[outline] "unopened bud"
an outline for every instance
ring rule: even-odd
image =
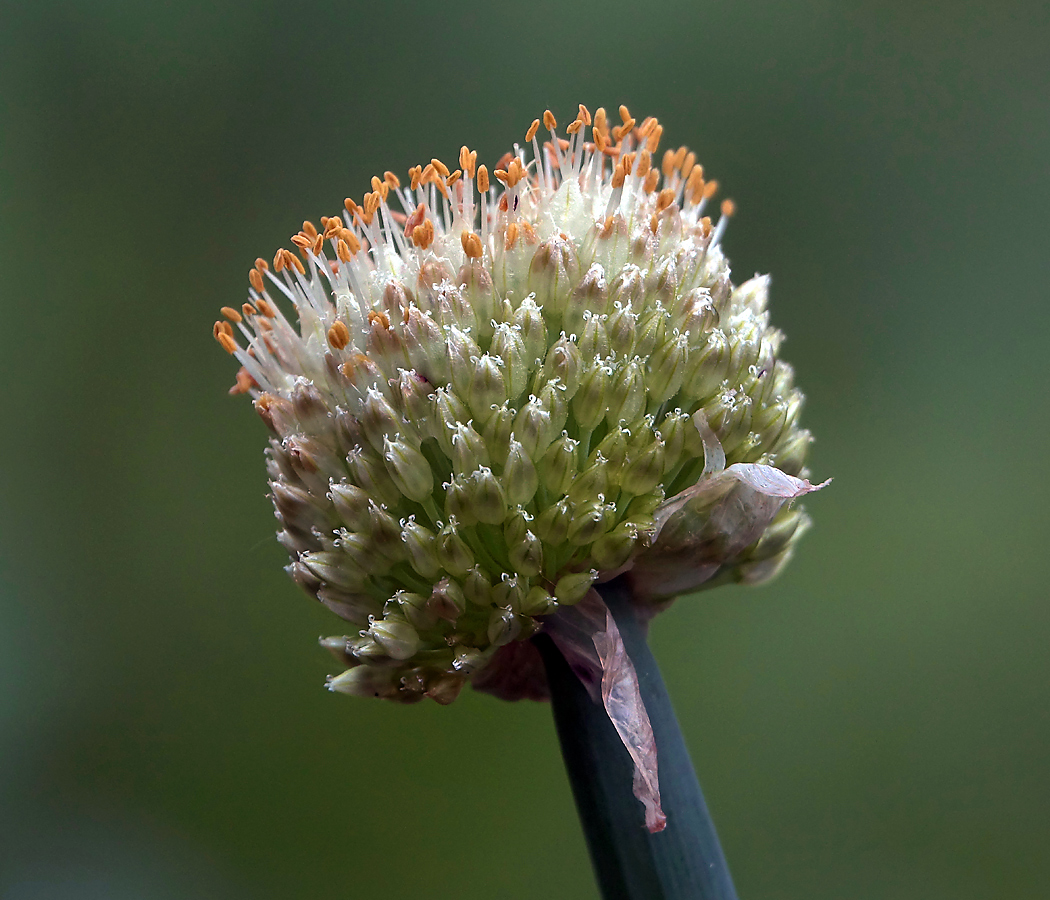
[[[507,398],[513,403],[523,392],[527,385],[530,366],[520,328],[504,323],[496,327],[491,346],[490,351],[504,359],[504,376],[507,389]]]
[[[512,318],[510,324],[518,328],[524,345],[525,356],[531,369],[537,361],[542,361],[547,351],[547,333],[541,310],[531,295],[524,298]]]
[[[543,560],[542,542],[533,532],[527,530],[520,541],[509,545],[508,554],[511,565],[516,571],[525,576],[531,577],[539,574],[542,568]]]
[[[620,356],[627,358],[633,353],[636,341],[637,315],[631,308],[616,304],[608,319],[607,328],[611,348]]]
[[[657,347],[649,361],[646,381],[650,403],[662,403],[674,396],[680,389],[685,377],[688,354],[687,338],[682,334]]]
[[[591,543],[611,528],[615,520],[616,512],[615,504],[611,503],[594,502],[576,507],[567,537],[570,543],[577,546],[583,546]]]
[[[534,464],[519,441],[512,439],[507,460],[504,469],[502,479],[507,502],[515,505],[528,503],[534,495],[538,487],[538,475]]]
[[[646,450],[632,460],[624,473],[621,484],[623,490],[627,493],[636,495],[648,493],[660,483],[664,470],[664,443],[658,437]]]
[[[470,409],[479,422],[485,422],[492,413],[492,407],[497,407],[507,399],[507,390],[502,369],[505,364],[500,357],[483,354],[476,362],[470,382],[467,398]]]
[[[565,605],[573,605],[583,598],[587,593],[596,579],[598,574],[597,570],[590,570],[585,572],[573,573],[562,576],[558,581],[555,587],[554,596],[558,603]]]
[[[457,581],[445,577],[436,584],[428,601],[428,606],[437,617],[454,623],[466,609],[466,599],[462,588]]]
[[[636,335],[635,354],[641,357],[645,358],[651,355],[656,347],[660,346],[665,340],[666,325],[669,315],[662,305],[657,304],[644,310],[640,313]]]
[[[359,417],[363,431],[370,444],[379,452],[383,449],[385,438],[398,435],[403,429],[403,425],[397,413],[383,394],[375,388],[369,388],[366,394],[362,410]]]
[[[638,420],[645,409],[646,389],[644,374],[637,358],[629,362],[617,373],[610,387],[608,397],[608,408],[605,415],[607,422],[612,426],[622,421],[630,425]]]
[[[420,631],[426,631],[433,628],[437,623],[437,616],[428,605],[428,598],[418,593],[403,591],[399,591],[393,596],[401,613],[414,628]]]
[[[608,462],[599,453],[595,462],[578,475],[573,481],[568,492],[568,498],[574,504],[583,504],[595,502],[599,496],[609,492]]]
[[[496,465],[504,465],[509,449],[509,442],[513,431],[515,419],[515,410],[505,403],[497,409],[494,410],[483,427],[482,432],[492,463]]]
[[[593,430],[606,414],[606,399],[611,378],[611,371],[608,366],[595,362],[582,376],[579,389],[572,401],[572,412],[580,427],[588,431]]]
[[[539,586],[534,586],[529,592],[521,605],[522,614],[535,617],[549,614],[557,608],[557,603],[547,590]]]
[[[537,518],[535,531],[546,544],[556,546],[562,545],[567,538],[569,527],[572,521],[572,506],[567,497],[563,498],[542,512]]]
[[[455,520],[451,520],[438,532],[437,541],[438,561],[443,569],[461,579],[474,563],[474,556],[467,544],[460,536],[459,529]]]
[[[392,441],[388,438],[384,438],[384,458],[388,472],[402,494],[414,501],[421,502],[432,494],[434,486],[433,475],[430,465],[420,451],[399,439]]]
[[[473,427],[471,423],[457,422],[451,430],[451,442],[453,470],[457,476],[466,476],[482,465],[488,465],[490,461],[486,445],[482,437]]]
[[[637,532],[631,523],[621,523],[609,532],[597,539],[591,547],[591,556],[598,568],[604,571],[611,571],[619,568],[627,562],[634,550],[637,540]]]
[[[546,380],[551,381],[555,379],[565,388],[565,401],[571,400],[579,387],[581,368],[581,356],[578,346],[574,341],[570,341],[564,333],[547,353],[543,370]]]
[[[478,521],[489,524],[498,524],[503,522],[507,509],[507,499],[505,491],[489,468],[483,466],[474,472],[468,485],[469,501],[472,510]]]
[[[394,670],[367,665],[359,665],[346,671],[339,675],[328,680],[327,685],[329,690],[359,697],[394,697],[398,691],[398,675]]]
[[[431,530],[417,523],[413,516],[405,521],[401,534],[412,567],[424,579],[431,580],[437,577],[441,570],[437,552],[436,536]]]
[[[567,491],[577,471],[578,465],[577,455],[579,442],[570,437],[564,431],[562,436],[549,447],[538,466],[538,471],[544,486],[553,496],[559,497]]]
[[[468,333],[455,326],[451,326],[447,330],[446,347],[451,381],[456,392],[463,396],[469,396],[469,386],[474,370],[476,361],[481,355],[481,350]]]
[[[606,315],[590,314],[584,316],[582,332],[579,339],[580,354],[585,359],[598,359],[608,357],[610,349],[610,341],[605,325]]]
[[[408,659],[416,653],[420,646],[420,642],[418,633],[407,620],[398,616],[389,615],[382,619],[378,619],[371,624],[369,630],[376,641],[393,659],[402,660]]]
[[[470,417],[469,411],[458,395],[447,388],[439,388],[434,392],[432,401],[433,411],[430,417],[431,433],[447,456],[452,456],[451,436],[457,423],[469,421]]]
[[[479,566],[474,566],[467,572],[463,583],[464,595],[471,604],[481,607],[487,607],[492,605],[492,586]]]
[[[730,357],[729,341],[724,331],[716,328],[709,333],[703,346],[696,352],[689,355],[683,389],[689,396],[705,400],[714,394],[725,380],[728,372]]]
[[[490,644],[497,647],[510,643],[517,637],[521,630],[521,624],[516,615],[509,609],[495,608],[490,615],[487,633]]]

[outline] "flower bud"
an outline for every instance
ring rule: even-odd
[[[473,473],[468,486],[469,500],[472,510],[478,521],[489,524],[502,524],[507,511],[507,499],[504,489],[488,467],[482,466]]]
[[[434,580],[440,573],[442,568],[438,559],[436,537],[431,530],[417,523],[414,516],[410,516],[404,523],[401,534],[412,567],[421,577],[427,580]]]
[[[730,360],[730,350],[728,338],[722,330],[714,329],[707,336],[706,342],[696,353],[690,353],[683,385],[683,391],[690,396],[705,400],[713,395],[726,379]]]
[[[383,394],[375,388],[368,388],[359,418],[363,432],[374,449],[382,451],[385,437],[398,435],[403,429],[403,423],[395,410]]]
[[[451,442],[453,471],[457,476],[470,474],[480,466],[489,464],[489,454],[483,438],[477,432],[470,423],[457,422],[451,430]]]
[[[572,505],[567,498],[563,498],[543,511],[537,518],[535,531],[548,546],[560,546],[565,542],[572,519]]]
[[[610,479],[618,483],[621,471],[626,464],[628,451],[628,439],[631,433],[625,429],[623,425],[618,424],[610,429],[608,433],[591,453],[588,461],[592,466],[600,456],[607,462],[607,470],[610,474]]]
[[[466,265],[461,268],[459,275],[459,283],[467,300],[473,309],[477,319],[479,335],[483,341],[490,339],[492,332],[491,321],[496,312],[496,296],[491,275],[485,267],[480,265]]]
[[[428,601],[428,606],[435,616],[453,623],[462,615],[466,608],[466,599],[462,588],[457,581],[445,577],[435,584],[431,596]]]
[[[615,425],[619,422],[625,422],[629,425],[635,422],[644,411],[646,399],[646,386],[642,368],[636,357],[622,367],[612,381],[608,394],[608,409],[604,415],[609,425]]]
[[[420,644],[419,635],[406,619],[400,616],[389,615],[384,618],[375,620],[369,627],[369,631],[376,641],[393,659],[404,660],[413,656],[418,651]]]
[[[808,430],[802,429],[792,434],[782,443],[777,446],[773,454],[776,466],[789,475],[798,476],[802,471],[809,445],[812,441],[812,435]]]
[[[430,465],[420,452],[399,439],[392,441],[388,438],[384,438],[384,458],[388,472],[402,494],[414,501],[421,502],[432,494],[434,486],[433,475]]]
[[[336,551],[311,551],[300,555],[299,561],[306,570],[322,582],[347,591],[353,591],[361,588],[367,575],[367,571],[354,556],[350,558]]]
[[[369,517],[368,532],[369,538],[377,551],[392,561],[396,562],[404,558],[407,552],[401,537],[401,526],[389,513],[386,509],[378,505],[373,501],[369,501]]]
[[[618,302],[621,307],[637,310],[642,307],[645,288],[641,270],[637,265],[627,264],[620,271],[613,280],[610,290],[610,297],[611,305],[615,307]]]
[[[402,369],[399,374],[395,390],[401,414],[419,428],[424,429],[432,408],[431,400],[433,393],[432,385],[424,378],[416,372]]]
[[[505,365],[503,373],[507,389],[507,397],[512,404],[523,392],[527,386],[530,366],[519,326],[503,323],[496,327],[491,346],[491,352],[501,357]]]
[[[594,502],[577,506],[567,536],[570,543],[576,546],[583,546],[591,543],[611,528],[614,523],[616,514],[616,507],[614,503]]]
[[[572,399],[579,387],[582,367],[580,351],[576,343],[569,340],[563,332],[560,339],[552,345],[546,356],[543,369],[543,375],[547,381],[557,380],[565,389],[565,398],[567,402]]]
[[[538,472],[545,488],[555,497],[559,497],[567,491],[576,474],[578,465],[577,456],[579,442],[569,437],[564,431],[561,437],[549,447],[538,466]]]
[[[623,306],[617,303],[609,317],[606,328],[609,336],[609,343],[612,350],[620,357],[629,358],[635,349],[638,315],[628,306]]]
[[[479,422],[484,423],[491,416],[493,407],[497,407],[507,399],[507,391],[502,368],[505,364],[500,357],[484,354],[476,361],[467,396],[469,408]]]
[[[394,670],[368,665],[358,665],[327,681],[327,686],[329,690],[359,697],[391,698],[397,695],[398,687],[398,674]]]
[[[657,304],[644,310],[639,316],[634,354],[645,359],[652,354],[656,347],[660,346],[665,340],[666,323],[669,317],[668,313],[661,305]]]
[[[609,488],[608,463],[602,455],[598,454],[594,463],[575,477],[568,491],[568,498],[574,504],[584,504],[596,501],[600,495],[607,493]]]
[[[585,596],[597,578],[598,572],[594,569],[585,572],[573,573],[562,576],[558,581],[555,587],[554,596],[558,603],[565,605],[573,605]]]
[[[509,609],[496,608],[491,612],[487,632],[487,636],[490,644],[496,647],[502,646],[515,640],[521,631],[521,623],[517,616]]]
[[[398,591],[392,599],[396,601],[396,605],[406,620],[416,629],[420,631],[426,631],[432,629],[437,623],[437,617],[428,605],[428,598],[418,593],[403,591]]]
[[[543,454],[558,431],[552,423],[550,410],[535,395],[531,395],[514,420],[514,435],[520,442],[530,456],[539,456]]]
[[[536,576],[540,573],[543,563],[543,544],[533,532],[527,530],[521,540],[508,546],[508,555],[510,563],[514,570],[528,577]]]
[[[455,391],[462,396],[469,396],[469,386],[474,370],[476,361],[481,355],[481,350],[468,333],[455,326],[446,328],[446,351],[450,373],[451,384]]]
[[[685,436],[688,429],[696,430],[689,416],[680,409],[676,408],[666,414],[657,431],[664,443],[665,471],[669,471],[679,463],[682,457],[685,446]]]
[[[531,501],[538,487],[538,476],[535,466],[520,442],[512,438],[510,442],[510,449],[503,473],[502,480],[506,496],[506,501],[511,504],[525,504]]]
[[[499,607],[509,608],[517,611],[526,597],[528,586],[528,578],[517,574],[513,575],[503,573],[498,583],[494,585],[492,595],[494,603]]]
[[[413,369],[433,384],[443,384],[448,382],[450,373],[444,333],[430,315],[421,311],[417,306],[411,305],[407,311],[403,331],[406,350]]]
[[[579,346],[581,357],[585,359],[597,359],[604,358],[609,355],[610,345],[608,334],[605,325],[606,316],[597,314],[589,314],[584,316],[582,331],[579,338]]]
[[[467,526],[473,525],[478,521],[471,493],[471,475],[457,475],[444,485],[446,489],[445,511],[448,516],[459,521],[462,525]]]
[[[601,571],[611,571],[619,568],[627,562],[634,550],[637,540],[637,532],[632,523],[622,523],[600,537],[593,543],[590,554],[596,565]]]
[[[576,286],[567,304],[561,327],[568,333],[581,333],[585,315],[590,314],[600,314],[605,312],[608,295],[608,290],[604,269],[599,263],[592,263]]]
[[[543,360],[547,352],[548,341],[546,327],[541,310],[532,295],[524,298],[509,323],[518,329],[524,345],[525,356],[530,369]]]
[[[557,609],[557,603],[547,590],[539,586],[534,586],[529,592],[521,605],[521,614],[535,617],[549,614]]]
[[[650,404],[662,403],[677,394],[684,380],[688,355],[687,337],[680,335],[658,346],[649,360],[646,383],[649,393]]]
[[[570,292],[579,279],[579,263],[576,249],[571,242],[556,236],[540,244],[533,256],[530,266],[528,281],[529,289],[535,293],[537,302],[545,309],[549,308],[558,315],[563,311]]]
[[[515,419],[515,411],[505,403],[497,409],[493,410],[482,430],[482,434],[491,459],[492,464],[501,466],[505,463],[509,449],[509,442],[513,431]]]
[[[610,368],[603,364],[592,364],[582,377],[579,390],[572,400],[572,412],[581,429],[591,431],[606,414],[606,399],[612,372]]]
[[[632,459],[623,476],[621,484],[623,490],[627,493],[636,495],[648,493],[660,483],[664,472],[664,442],[658,437],[647,449]]]
[[[431,436],[435,438],[446,456],[452,457],[451,437],[457,423],[469,421],[470,417],[469,411],[460,398],[456,393],[447,388],[441,387],[434,392],[432,402],[433,410],[431,416]]]
[[[487,607],[492,605],[492,586],[484,573],[479,566],[473,566],[466,574],[463,585],[465,598],[472,604],[481,607]]]

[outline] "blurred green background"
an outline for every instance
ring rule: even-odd
[[[548,105],[564,121],[580,102],[660,116],[670,144],[689,143],[740,206],[725,243],[737,277],[773,272],[773,312],[809,400],[804,420],[818,436],[811,468],[835,484],[807,503],[817,525],[780,581],[762,589],[727,588],[682,601],[655,623],[653,638],[743,900],[1042,898],[1050,881],[1050,606],[1047,349],[1050,271],[1050,6],[1032,2],[840,3],[828,0],[470,5],[89,1],[0,6],[0,382],[4,383],[0,481],[0,898],[588,898],[596,895],[547,708],[465,693],[453,707],[398,707],[335,696],[320,689],[332,665],[314,640],[341,627],[286,579],[263,480],[264,430],[245,401],[225,396],[235,369],[210,336],[218,306],[242,301],[250,262],[367,186],[370,175],[472,147],[491,165]]]

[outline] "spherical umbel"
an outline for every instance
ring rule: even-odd
[[[328,683],[332,690],[391,699],[452,701],[467,679],[523,657],[501,649],[530,638],[559,608],[579,602],[597,580],[628,571],[640,602],[656,603],[714,580],[758,581],[779,569],[808,521],[789,501],[814,487],[801,478],[809,435],[797,423],[802,401],[790,367],[777,358],[783,335],[768,324],[766,277],[734,287],[720,243],[734,205],[725,200],[717,225],[704,213],[717,188],[684,146],[655,159],[663,127],[652,117],[638,124],[622,106],[617,126],[581,107],[563,139],[550,112],[543,117],[549,138],[540,144],[538,121],[490,174],[464,146],[454,172],[438,160],[411,169],[407,186],[388,171],[362,200],[292,236],[299,255],[285,249],[251,269],[249,300],[214,325],[215,337],[242,365],[233,393],[248,393],[272,434],[268,466],[273,502],[294,580],[352,626],[350,635],[321,642],[348,668]]]

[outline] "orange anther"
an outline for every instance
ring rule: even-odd
[[[457,169],[449,175],[446,181],[446,187],[452,187],[462,176],[461,170]]]
[[[303,222],[302,229],[305,234],[312,239],[314,237],[318,234],[316,227],[308,220]]]
[[[505,249],[508,251],[512,249],[518,237],[518,226],[516,223],[512,223],[507,226],[505,234]]]
[[[726,198],[721,205],[721,211],[722,215],[728,218],[734,216],[736,209],[735,203],[733,200]]]
[[[700,223],[703,237],[708,237],[712,231],[711,218],[706,216],[702,218]]]
[[[222,314],[228,319],[233,322],[238,323],[242,322],[242,316],[237,310],[230,307],[224,307],[221,308]]]
[[[626,175],[626,171],[623,158],[617,162],[617,163],[613,173],[612,182],[612,186],[614,189],[621,188],[624,183]]]
[[[591,115],[587,108],[583,104],[579,104],[578,120],[582,121],[585,126],[590,126],[592,123]]]
[[[675,170],[675,153],[669,149],[665,151],[662,159],[661,170],[665,177],[670,178]]]
[[[471,259],[480,259],[483,254],[483,250],[481,240],[477,234],[464,230],[461,234],[461,242],[463,250],[466,256]]]
[[[285,258],[284,256],[286,252],[282,247],[276,251],[273,262],[274,270],[279,273],[282,271],[285,265]]]
[[[350,262],[352,255],[348,245],[345,240],[339,239],[337,243],[337,256],[339,260],[345,263]]]
[[[410,177],[410,190],[416,190],[421,182],[422,170],[418,165],[409,169],[408,173]]]
[[[450,171],[444,163],[437,159],[432,159],[431,164],[441,175],[443,177],[447,177],[449,175]]]
[[[378,322],[382,328],[387,329],[390,327],[390,321],[389,317],[385,312],[376,310],[369,311],[368,318],[369,324],[374,325]]]
[[[301,233],[300,233],[292,236],[291,241],[298,247],[302,249],[312,245],[312,239]]]
[[[655,189],[659,181],[660,176],[658,170],[651,170],[646,177],[643,186],[646,193],[652,193]]]
[[[345,242],[351,255],[355,255],[361,248],[361,243],[353,232],[348,229],[343,229],[340,233],[340,237],[343,242]]]
[[[269,269],[269,265],[266,260],[261,258],[257,258],[255,262],[255,268],[261,272],[265,272]]]
[[[277,312],[269,302],[264,298],[257,298],[256,304],[260,313],[267,318],[277,318]]]
[[[607,119],[605,107],[599,107],[594,114],[594,126],[604,133],[607,128]]]
[[[245,302],[242,306],[242,312],[245,317],[253,316],[257,313],[256,308],[249,303]]]
[[[631,118],[628,109],[625,105],[620,105],[618,110],[621,118],[622,122],[626,124]]]
[[[470,156],[470,152],[466,145],[460,147],[459,157],[460,167],[465,170],[469,167],[468,166]]]
[[[300,260],[289,251],[286,251],[286,259],[288,264],[295,268],[300,275],[305,275],[305,268]]]
[[[434,178],[437,170],[431,162],[427,166],[422,169],[422,173],[420,179],[421,183],[426,184],[430,183]]]
[[[526,133],[525,138],[525,142],[531,142],[539,129],[540,123],[539,119],[534,119]]]
[[[592,129],[592,135],[595,146],[598,152],[604,152],[606,145],[606,139],[603,132],[596,125]]]
[[[696,162],[696,154],[692,152],[687,152],[681,165],[682,178],[688,178],[694,169]]]
[[[629,153],[624,155],[621,159],[624,169],[625,175],[631,175],[636,157],[636,153]]]
[[[614,219],[611,215],[606,218],[601,230],[600,235],[601,238],[608,238],[612,233],[614,226]]]
[[[252,287],[258,292],[262,292],[264,288],[263,278],[261,273],[258,269],[254,268],[249,271],[249,281]]]
[[[706,184],[703,190],[703,197],[705,200],[710,198],[717,192],[718,186],[717,180],[712,180]]]
[[[508,184],[508,172],[501,168],[497,168],[493,173],[495,178],[505,185]]]
[[[657,211],[662,211],[671,205],[674,201],[676,192],[668,187],[659,192],[657,199]]]
[[[384,182],[388,187],[390,189],[396,189],[400,187],[400,182],[396,175],[391,171],[388,170],[384,172]]]
[[[539,240],[537,233],[528,221],[523,218],[520,222],[520,229],[526,243],[533,245],[537,244]]]
[[[555,118],[549,109],[543,113],[543,121],[544,127],[551,131],[555,128],[557,124]]]
[[[566,127],[566,132],[570,134],[575,135],[580,129],[584,124],[581,120],[577,119],[571,123]]]
[[[640,177],[646,177],[650,171],[652,158],[649,150],[642,150],[638,157],[636,168],[633,173]]]
[[[489,189],[489,178],[486,166],[482,165],[477,169],[477,183],[479,192],[483,193],[487,193]]]
[[[647,143],[647,147],[650,153],[655,153],[659,145],[663,131],[663,126],[657,124],[652,130],[648,137]]]
[[[330,345],[336,349],[344,349],[350,342],[350,336],[349,329],[342,321],[338,320],[327,330],[327,338]]]

